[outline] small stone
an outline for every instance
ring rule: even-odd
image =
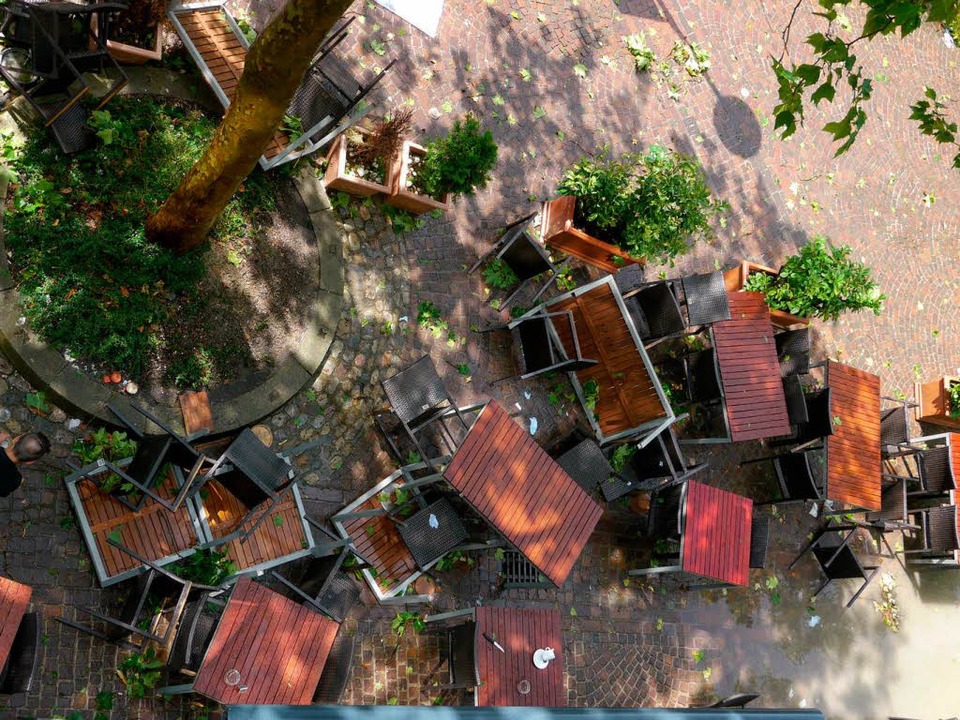
[[[126,384],[125,390],[128,395],[134,395],[138,393],[139,389],[138,385],[135,382],[131,381]]]
[[[0,354],[0,375],[6,376],[12,374],[13,370],[12,364],[10,362],[4,355]]]
[[[78,429],[82,423],[81,419],[74,418],[70,418],[66,424],[67,430],[74,431]]]
[[[66,421],[67,417],[66,413],[61,409],[55,406],[50,413],[48,417],[49,420],[54,423],[62,423]]]
[[[433,119],[437,119],[442,115],[439,109],[435,107],[431,107],[428,111],[428,115]]]

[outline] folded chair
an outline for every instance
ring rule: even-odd
[[[446,683],[425,686],[424,691],[439,689],[467,689],[477,687],[480,683],[477,659],[476,634],[476,623],[474,610],[468,609],[426,617],[425,621],[428,626],[433,623],[444,623],[445,627],[441,627],[434,631],[441,633],[443,654],[441,662],[446,662],[448,667],[448,677]]]
[[[687,326],[693,328],[731,319],[731,314],[727,294],[722,272],[717,271],[709,273],[685,276],[680,279],[680,283],[683,293],[684,304],[687,314]]]
[[[668,280],[646,285],[623,298],[630,318],[640,338],[648,348],[667,338],[680,336],[685,332],[686,324],[682,315],[679,303]]]
[[[172,643],[167,662],[168,670],[193,678],[197,673],[217,627],[225,606],[223,602],[213,598],[208,594],[204,593],[187,603]]]
[[[333,705],[341,703],[342,695],[351,676],[354,660],[356,635],[349,632],[341,625],[326,661],[313,700],[313,704]]]
[[[10,695],[30,692],[37,675],[39,666],[39,652],[42,636],[41,616],[38,612],[30,612],[23,616],[15,634],[6,667],[0,667],[0,695]]]
[[[927,508],[913,513],[914,524],[919,527],[920,531],[918,537],[920,543],[919,547],[904,550],[905,554],[929,556],[952,554],[960,549],[960,538],[958,538],[957,517],[957,509],[955,505],[942,506]]]
[[[107,614],[94,609],[78,606],[77,610],[99,621],[99,628],[62,617],[55,618],[60,622],[83,632],[131,650],[141,651],[150,643],[155,643],[166,651],[170,650],[188,603],[193,600],[206,602],[212,594],[221,592],[220,588],[194,583],[179,577],[169,571],[159,567],[146,558],[110,539],[110,544],[133,557],[150,569],[146,572],[122,584],[128,593],[115,613]],[[166,628],[159,631],[161,615],[166,617]]]
[[[509,225],[494,246],[467,271],[471,274],[492,257],[501,260],[516,276],[519,283],[501,304],[507,307],[521,291],[538,277],[545,276],[545,280],[531,299],[531,303],[535,304],[541,296],[555,281],[558,275],[558,267],[551,261],[548,253],[529,231],[530,222],[536,214],[531,214]]]
[[[753,569],[761,569],[765,568],[769,542],[770,525],[771,519],[767,516],[759,516],[755,514],[752,519],[751,534],[749,567]]]
[[[859,579],[863,581],[860,587],[846,604],[848,608],[855,602],[880,570],[880,565],[864,565],[850,546],[857,525],[833,525],[827,524],[818,531],[813,539],[790,565],[788,569],[792,569],[796,564],[808,551],[812,551],[827,579],[822,584],[813,595],[815,599],[832,581],[840,579]]]
[[[686,496],[688,485],[686,481],[681,481],[662,486],[652,493],[648,515],[647,530],[646,535],[653,538],[678,540],[682,534],[686,505]]]
[[[520,379],[526,379],[548,372],[575,372],[597,364],[597,360],[584,358],[582,354],[572,311],[547,312],[520,317],[504,326],[489,328],[484,331],[508,329],[512,332],[514,352]],[[573,356],[570,357],[551,326],[552,322],[565,322],[569,328],[573,344]],[[498,379],[492,384],[498,384],[514,376]]]
[[[768,460],[772,462],[777,481],[779,492],[778,497],[754,504],[761,505],[778,503],[799,502],[810,500],[818,501],[823,499],[822,485],[823,477],[823,455],[820,449],[797,452],[789,452],[770,457],[758,458],[741,462],[740,466]]]
[[[599,486],[603,492],[605,499],[610,500],[607,496],[608,491],[605,486],[609,483],[619,481],[620,485],[629,483],[623,477],[614,471],[599,444],[593,438],[585,438],[555,459],[557,464],[579,485],[593,498]]]

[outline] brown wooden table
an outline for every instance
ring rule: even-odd
[[[563,584],[602,514],[602,509],[537,443],[522,426],[515,422],[499,404],[492,400],[482,411],[451,462],[444,471],[445,478],[478,513],[485,518],[547,577],[558,586]]]
[[[477,668],[480,682],[476,692],[476,705],[481,706],[523,706],[562,707],[568,704],[563,685],[563,668],[562,637],[559,612],[554,610],[507,608],[482,606],[475,609],[476,627]],[[532,660],[535,650],[552,647],[557,655],[544,670],[536,669]],[[530,693],[522,694],[517,688],[522,679],[530,683]],[[485,631],[506,650],[502,654],[483,635]]]
[[[0,577],[0,672],[9,658],[13,643],[21,621],[28,608],[32,592],[30,587],[16,582],[7,578]]]
[[[751,499],[694,481],[689,481],[687,493],[681,558],[682,570],[742,587],[748,584],[753,504]]]
[[[727,292],[732,319],[714,323],[710,329],[721,381],[731,440],[735,442],[782,436],[791,433],[769,311],[762,293]]]
[[[550,312],[571,311],[583,357],[598,360],[597,364],[574,373],[581,387],[591,380],[597,382],[599,391],[593,413],[597,418],[587,417],[599,429],[601,442],[632,433],[635,429],[656,428],[674,416],[664,398],[641,340],[626,319],[628,314],[612,277],[607,277],[549,301],[546,306]],[[574,357],[574,348],[568,322],[553,322],[554,327],[569,357]]]
[[[194,691],[224,704],[282,704],[299,705],[310,704],[338,629],[339,624],[316,611],[294,602],[245,577],[236,583],[201,665],[193,686]],[[236,685],[226,684],[226,673],[231,670],[238,670],[240,679]]]
[[[880,380],[878,376],[831,360],[826,363],[826,385],[830,390],[830,411],[833,433],[825,438],[826,468],[826,499],[873,511],[880,511],[882,478],[880,435]]]

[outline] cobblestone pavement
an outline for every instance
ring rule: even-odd
[[[604,143],[618,152],[661,142],[699,155],[714,188],[733,208],[716,242],[699,246],[668,273],[725,266],[743,258],[775,265],[816,232],[850,245],[871,266],[889,300],[882,316],[851,316],[814,327],[819,351],[881,374],[884,394],[909,391],[914,381],[953,372],[957,364],[957,280],[953,272],[960,250],[950,231],[957,223],[958,194],[948,160],[909,123],[907,108],[926,83],[947,92],[958,82],[957,52],[944,47],[937,33],[926,27],[906,41],[884,38],[860,49],[876,76],[876,93],[861,140],[838,160],[820,128],[830,113],[812,109],[806,128],[787,144],[774,139],[770,114],[776,96],[768,56],[781,54],[781,31],[794,3],[706,0],[683,2],[504,0],[447,0],[438,38],[434,41],[377,6],[357,1],[351,11],[363,19],[351,40],[359,62],[371,72],[394,56],[400,59],[383,84],[384,108],[412,101],[419,135],[428,138],[465,110],[475,111],[494,131],[502,159],[490,187],[404,237],[394,235],[376,204],[340,208],[347,264],[347,305],[330,355],[315,384],[270,420],[278,441],[321,440],[310,454],[305,493],[315,514],[329,514],[394,468],[370,415],[385,403],[378,382],[424,353],[431,354],[455,397],[463,403],[491,396],[539,423],[537,438],[548,447],[574,426],[579,409],[549,402],[553,382],[489,384],[512,370],[505,338],[470,331],[493,321],[480,279],[464,272],[504,224],[552,194],[563,168]],[[640,583],[626,576],[635,518],[626,507],[612,507],[564,588],[497,592],[496,558],[480,557],[476,568],[442,574],[437,608],[461,607],[478,600],[559,608],[563,618],[566,683],[571,705],[683,705],[741,689],[762,691],[767,706],[819,706],[835,717],[946,716],[957,712],[949,671],[958,658],[942,628],[956,626],[959,596],[951,573],[915,584],[891,560],[883,565],[897,580],[903,627],[898,635],[882,625],[871,604],[880,594],[875,584],[852,610],[842,610],[851,589],[828,589],[815,605],[809,598],[820,579],[807,563],[785,570],[815,522],[802,507],[777,511],[771,558],[748,589],[694,593],[667,582]],[[32,585],[46,620],[40,690],[11,700],[0,717],[65,715],[71,707],[92,715],[98,690],[117,692],[113,717],[203,715],[209,711],[190,702],[127,702],[114,672],[118,655],[104,644],[77,637],[51,619],[73,604],[102,602],[68,507],[59,459],[31,471],[25,491],[0,503],[0,571]],[[410,631],[400,640],[388,629],[393,613],[366,595],[346,623],[360,637],[352,681],[343,700],[350,703],[455,702],[424,687],[436,679],[437,641]],[[702,82],[635,74],[621,37],[643,30],[660,58],[680,36],[697,42],[711,53],[712,67]],[[759,444],[699,451],[697,458],[711,463],[706,480],[762,497],[769,479],[760,465],[738,473],[736,461],[763,453]],[[0,428],[14,432],[38,422],[55,434],[59,458],[73,440],[62,416],[36,420],[25,406],[26,385],[0,359],[0,396],[14,417]],[[419,301],[436,303],[455,338],[435,338],[415,322]],[[261,25],[273,9],[269,1],[243,0],[232,5]],[[798,13],[791,48],[814,27],[810,2]]]

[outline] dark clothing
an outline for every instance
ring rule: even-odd
[[[4,449],[0,447],[0,498],[8,496],[18,489],[22,481],[22,476],[17,466],[7,455]]]

